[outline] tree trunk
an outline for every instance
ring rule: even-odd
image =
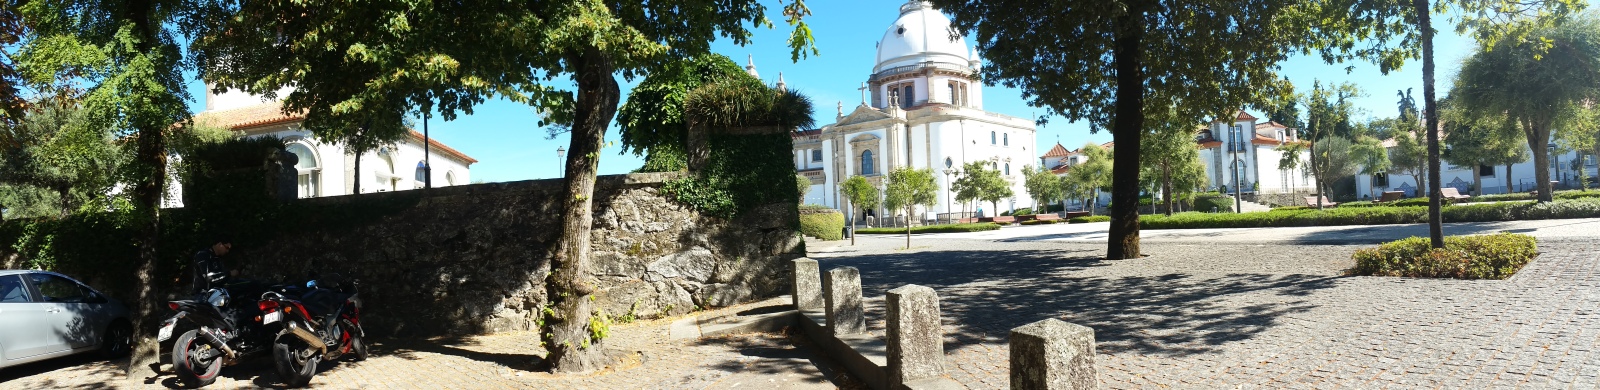
[[[1474,191],[1473,196],[1479,196],[1483,195],[1482,179],[1481,172],[1479,168],[1479,165],[1475,164],[1472,169],[1473,169],[1474,183]]]
[[[1145,78],[1142,72],[1142,43],[1144,24],[1145,3],[1129,4],[1129,11],[1119,20],[1114,39],[1113,61],[1117,74],[1115,113],[1112,128],[1115,145],[1113,149],[1112,198],[1111,220],[1109,230],[1107,258],[1113,260],[1138,258],[1141,253],[1140,248],[1138,204],[1138,191],[1139,163],[1144,117],[1143,112],[1144,84]]]
[[[1529,142],[1533,149],[1536,177],[1535,187],[1538,192],[1537,201],[1541,203],[1553,201],[1553,187],[1550,182],[1549,129],[1548,123],[1535,123],[1531,120],[1529,126],[1531,137]]]
[[[352,195],[360,194],[360,178],[362,154],[365,152],[361,150],[355,150],[355,157],[353,167],[354,173],[352,183]]]
[[[1512,174],[1511,175],[1513,164],[1511,163],[1505,164],[1506,168],[1505,181],[1506,182],[1505,193],[1508,194],[1514,192],[1512,185],[1513,185]]]
[[[60,218],[65,219],[70,213],[70,206],[69,201],[70,191],[70,187],[65,185],[61,185],[56,188],[57,193],[58,191],[60,209],[59,214]]]
[[[1318,167],[1317,155],[1315,151],[1315,140],[1308,147],[1309,159],[1314,182],[1317,192],[1316,206],[1318,210],[1324,210],[1324,204],[1322,199],[1328,195],[1322,177],[1322,170]]]
[[[1421,38],[1423,69],[1424,108],[1423,112],[1428,152],[1427,171],[1428,191],[1429,195],[1428,220],[1430,239],[1433,248],[1444,248],[1444,242],[1442,228],[1442,201],[1440,167],[1439,128],[1434,77],[1435,65],[1433,49],[1433,40],[1434,32],[1431,26],[1431,11],[1428,0],[1414,0],[1414,8],[1418,15],[1418,21]]]
[[[1163,200],[1165,211],[1165,216],[1171,217],[1173,213],[1172,183],[1171,185],[1170,163],[1166,161],[1163,161],[1162,166],[1162,188]]]
[[[846,199],[846,210],[850,211],[849,219],[847,222],[846,230],[850,232],[851,245],[854,246],[856,243],[854,228],[855,227],[854,212],[854,207],[853,203]]]
[[[911,234],[912,226],[911,228],[912,215],[914,211],[914,207],[908,207],[907,211],[906,238],[906,249],[911,249]]]
[[[157,250],[160,236],[160,208],[166,176],[167,151],[164,131],[171,125],[170,118],[136,118],[134,124],[138,130],[136,144],[137,154],[134,158],[138,169],[143,170],[143,175],[133,189],[136,207],[142,209],[137,223],[139,232],[138,244],[139,256],[135,287],[136,291],[132,316],[133,336],[133,352],[126,370],[129,383],[141,379],[136,372],[140,366],[151,367],[158,361],[159,345],[153,336],[160,320],[156,316],[158,299],[155,287],[158,268]],[[134,46],[141,53],[156,53],[157,31],[162,27],[150,16],[156,6],[147,1],[136,0],[126,4],[127,18],[133,25]]]
[[[576,70],[575,78],[578,86],[576,110],[566,162],[566,184],[563,199],[563,228],[546,282],[548,304],[553,307],[553,318],[546,318],[544,328],[540,333],[548,353],[546,359],[552,372],[563,373],[591,372],[603,368],[607,363],[602,340],[591,336],[591,297],[596,292],[589,270],[593,198],[599,152],[607,128],[617,108],[620,94],[611,59],[595,47],[589,47],[569,60]]]

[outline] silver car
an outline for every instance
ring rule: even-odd
[[[0,330],[0,368],[90,351],[98,351],[109,358],[122,356],[130,350],[132,329],[128,310],[124,305],[73,279],[53,272],[30,270],[0,270]]]

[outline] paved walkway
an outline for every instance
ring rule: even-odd
[[[1141,242],[1206,244],[1213,243],[1248,244],[1374,244],[1411,236],[1428,236],[1427,224],[1399,224],[1313,227],[1189,229],[1141,230]],[[1108,235],[1109,222],[1095,223],[1035,225],[1031,226],[1011,226],[998,230],[968,233],[948,233],[916,235],[913,239],[934,240],[957,239],[984,240],[1007,242],[1036,242],[1105,243]],[[1600,219],[1572,219],[1444,224],[1445,235],[1456,235],[1507,232],[1528,234],[1543,239],[1575,239],[1600,236]],[[807,247],[814,253],[848,249],[847,247],[815,248]],[[864,238],[873,235],[859,235]]]
[[[393,340],[375,342],[371,359],[361,362],[324,363],[312,381],[312,387],[322,389],[792,389],[825,389],[861,387],[829,361],[817,356],[804,338],[772,334],[751,334],[683,341],[668,341],[668,327],[673,319],[665,319],[614,326],[609,348],[624,351],[629,356],[620,367],[589,375],[559,376],[533,371],[531,363],[545,352],[537,346],[537,334],[525,332],[463,338],[403,341]],[[145,386],[127,386],[121,370],[127,359],[107,362],[89,354],[0,369],[0,389],[73,389],[175,388],[180,385],[170,372],[146,380]],[[262,358],[224,369],[217,383],[206,389],[267,388],[279,386],[270,360]],[[741,306],[721,310],[743,310]]]
[[[1104,244],[1044,229],[1052,226],[1009,227],[997,232],[913,236],[913,249],[903,250],[903,237],[862,236],[858,245],[812,249],[824,269],[847,265],[861,269],[871,330],[882,333],[883,292],[905,284],[923,284],[939,291],[945,323],[947,353],[955,368],[950,377],[973,388],[1007,387],[1007,336],[1009,329],[1050,317],[1095,328],[1101,381],[1105,388],[1600,388],[1600,240],[1594,240],[1596,219],[1452,225],[1450,231],[1524,230],[1540,237],[1541,257],[1508,281],[1474,281],[1340,276],[1356,246],[1314,244],[1316,237],[1340,237],[1352,241],[1391,240],[1417,228],[1404,226],[1289,229],[1242,229],[1146,234],[1143,260],[1103,261]]]

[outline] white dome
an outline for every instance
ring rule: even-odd
[[[958,66],[964,68],[970,67],[967,45],[964,38],[959,36],[951,41],[949,29],[951,23],[948,18],[925,1],[912,0],[900,7],[901,13],[898,19],[890,25],[879,44],[876,64],[873,70],[874,74],[888,68],[931,62]]]

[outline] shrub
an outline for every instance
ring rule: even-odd
[[[1347,202],[1338,204],[1336,207],[1343,208],[1352,208],[1365,207],[1380,206],[1384,204],[1373,203],[1372,201],[1355,201],[1353,202]]]
[[[1035,225],[1050,224],[1054,224],[1059,222],[1062,220],[1057,219],[1055,220],[1032,220],[1020,222],[1021,225]]]
[[[1112,217],[1100,215],[1102,216],[1083,216],[1071,218],[1067,220],[1069,224],[1070,223],[1076,224],[1077,223],[1109,222]]]
[[[1213,195],[1209,193],[1197,195],[1194,200],[1194,210],[1202,212],[1210,212],[1213,210],[1223,213],[1232,213],[1234,200],[1229,197],[1219,195]]]
[[[1425,197],[1420,197],[1418,198],[1413,198],[1403,199],[1388,203],[1380,204],[1386,206],[1402,207],[1413,206],[1421,206],[1426,207],[1429,203],[1429,198]]]
[[[1427,223],[1426,206],[1346,207],[1342,206],[1323,210],[1307,209],[1288,209],[1244,214],[1188,212],[1175,214],[1170,217],[1159,215],[1141,215],[1141,227],[1151,229],[1270,227],[1355,225]],[[1600,198],[1559,199],[1548,203],[1535,203],[1513,202],[1447,206],[1442,209],[1443,222],[1481,222],[1600,217]]]
[[[1315,209],[1314,207],[1304,206],[1285,206],[1283,207],[1277,207],[1272,209],[1272,211],[1291,210],[1302,210]]]
[[[838,240],[843,238],[842,233],[844,226],[844,216],[838,211],[824,206],[812,205],[802,205],[799,210],[800,230],[805,235],[824,240]]]
[[[970,232],[994,230],[1000,229],[1000,225],[993,223],[981,223],[933,225],[914,227],[910,230],[913,234],[926,233],[943,233]],[[870,228],[857,230],[856,233],[863,234],[904,234],[907,230],[902,227],[886,227],[882,228]]]
[[[1518,234],[1503,233],[1493,235],[1445,237],[1445,249],[1431,249],[1429,239],[1422,237],[1412,237],[1383,244],[1378,247],[1358,250],[1352,256],[1357,263],[1355,267],[1346,272],[1350,275],[1420,277],[1435,277],[1465,279],[1504,279],[1511,276],[1534,258],[1537,254],[1536,240],[1530,236]]]
[[[1036,215],[1032,208],[1020,208],[1006,213],[1002,213],[1001,216],[1019,216]]]

